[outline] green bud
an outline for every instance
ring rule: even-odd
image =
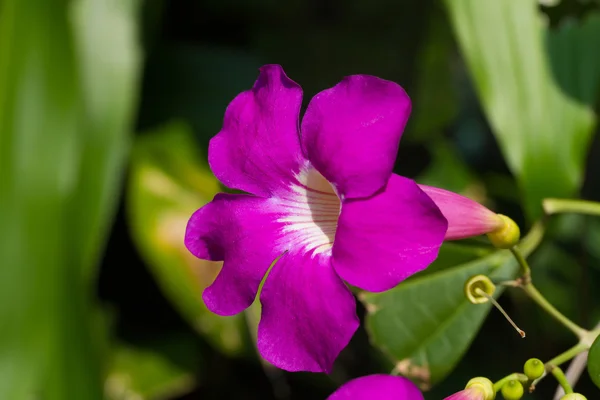
[[[566,396],[561,397],[561,400],[586,400],[588,399],[584,396],[578,393],[571,393],[569,394],[564,395]]]
[[[524,389],[522,383],[517,380],[510,380],[502,386],[501,392],[505,400],[517,400],[521,399],[524,393]]]
[[[517,224],[510,218],[504,215],[498,214],[498,217],[503,221],[503,225],[499,228],[487,234],[490,241],[495,247],[502,249],[508,249],[512,247],[518,243],[520,239],[520,230]]]
[[[544,374],[545,368],[544,363],[540,360],[536,358],[528,359],[524,365],[524,373],[530,380],[534,380],[539,378]]]

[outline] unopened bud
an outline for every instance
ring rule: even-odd
[[[543,375],[545,371],[545,367],[543,362],[536,358],[528,359],[524,365],[524,374],[532,381],[539,378]]]
[[[524,389],[522,383],[517,380],[511,380],[502,385],[501,392],[505,400],[518,400],[522,398],[524,393]]]
[[[508,249],[514,246],[519,242],[520,238],[520,230],[517,224],[510,218],[501,214],[497,214],[498,216],[503,222],[502,226],[491,232],[487,234],[488,238],[495,247],[502,249]]]
[[[569,393],[571,394],[567,394],[562,397],[561,396],[561,400],[587,400],[587,398],[581,394],[577,393]]]

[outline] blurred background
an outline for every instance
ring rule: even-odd
[[[331,376],[274,370],[258,358],[254,346],[258,304],[238,316],[223,318],[210,314],[201,302],[201,292],[217,275],[219,264],[197,260],[183,248],[183,235],[188,216],[222,189],[206,165],[207,141],[220,130],[225,108],[236,94],[251,87],[261,64],[281,63],[289,76],[304,88],[304,101],[350,74],[371,74],[400,83],[413,99],[413,112],[401,143],[396,172],[426,183],[465,194],[518,221],[524,234],[541,215],[540,200],[547,196],[580,197],[600,201],[600,144],[595,137],[600,63],[600,4],[587,0],[522,1],[432,0],[292,0],[285,2],[270,0],[0,0],[0,399],[34,399],[185,400],[198,399],[323,399],[350,378],[377,372],[388,372],[402,360],[412,361],[404,372],[421,384],[428,400],[440,399],[462,388],[471,377],[484,374],[494,380],[520,369],[529,356],[547,360],[574,344],[574,338],[517,292],[509,291],[500,301],[528,336],[522,341],[498,312],[483,308],[462,314],[462,274],[455,287],[457,305],[439,311],[440,322],[431,327],[421,321],[402,291],[392,293],[404,306],[394,310],[411,330],[424,336],[423,342],[396,346],[400,329],[380,326],[375,316],[365,323],[339,358]],[[553,304],[583,326],[592,327],[600,320],[600,220],[567,214],[548,221],[546,237],[533,254],[534,282]],[[446,245],[431,270],[452,269],[487,268],[509,278],[517,272],[507,259],[487,259],[494,250],[483,241]],[[453,354],[439,353],[429,345],[453,323]],[[422,276],[421,296],[436,301],[436,273]],[[557,385],[548,379],[530,398],[550,399]],[[584,371],[577,389],[592,399],[598,392]],[[371,318],[359,301],[361,318]]]

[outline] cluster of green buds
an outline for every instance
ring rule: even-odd
[[[484,377],[479,377],[471,379],[463,390],[448,397],[444,400],[495,400],[497,393],[500,392],[504,400],[519,400],[523,398],[526,386],[532,391],[534,383],[545,375],[546,371],[546,366],[542,361],[536,358],[531,358],[525,362],[523,369],[523,373],[514,373],[494,383]],[[573,393],[570,387],[564,387],[567,393],[560,400],[587,400],[584,396],[578,393]]]

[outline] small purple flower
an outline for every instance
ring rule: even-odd
[[[261,67],[260,75],[253,88],[237,96],[227,108],[222,129],[210,142],[208,156],[211,170],[224,185],[251,194],[218,194],[214,200],[194,213],[187,226],[185,245],[198,258],[225,262],[223,268],[213,284],[204,291],[203,298],[208,308],[215,313],[226,316],[240,313],[254,301],[261,281],[268,274],[261,291],[262,316],[258,329],[258,348],[261,355],[277,367],[290,371],[330,371],[335,358],[348,343],[359,325],[354,298],[344,282],[374,293],[392,288],[411,275],[426,268],[436,257],[447,230],[447,221],[431,198],[413,181],[392,173],[401,135],[410,113],[410,99],[399,85],[373,76],[357,75],[348,77],[332,88],[322,91],[311,100],[301,122],[299,116],[303,91],[277,64]]]
[[[350,381],[343,385],[326,400],[424,400],[423,395],[415,385],[409,380],[403,377],[379,374],[361,377]]]

